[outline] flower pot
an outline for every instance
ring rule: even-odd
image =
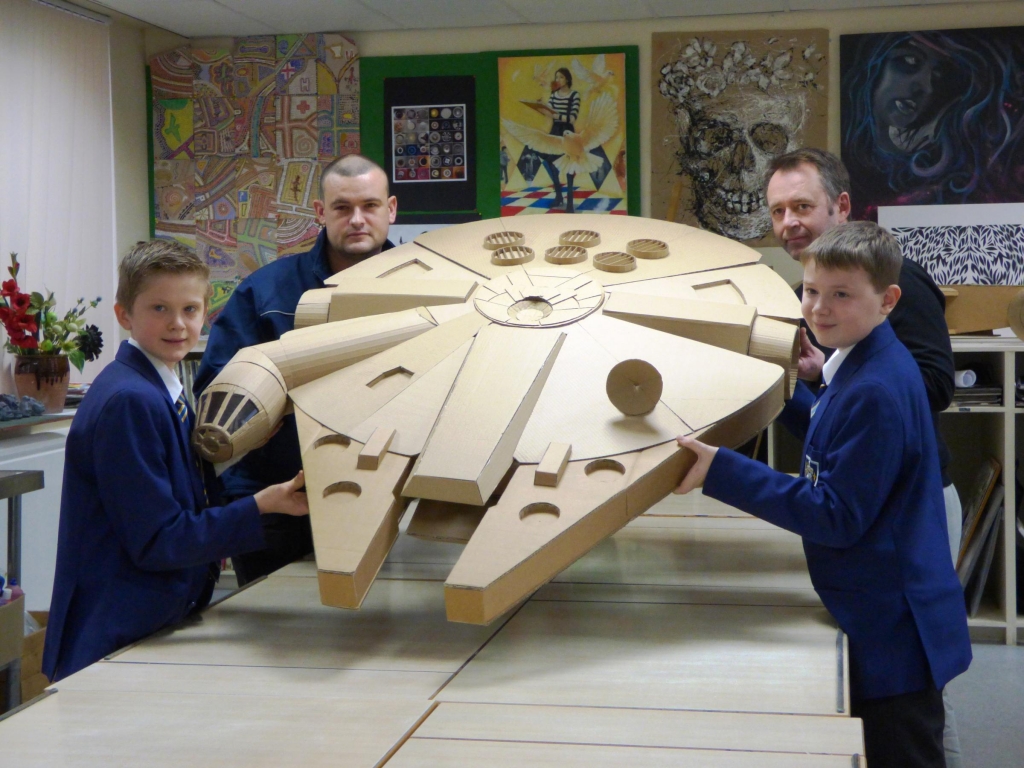
[[[69,358],[64,355],[16,355],[14,366],[15,387],[18,395],[34,397],[45,405],[45,413],[59,413],[64,409],[70,378],[70,369]]]

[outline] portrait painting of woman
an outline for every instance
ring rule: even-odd
[[[842,157],[851,174],[854,218],[875,218],[878,205],[909,205],[1024,202],[1024,27],[1011,28],[933,31],[841,36],[840,44]]]

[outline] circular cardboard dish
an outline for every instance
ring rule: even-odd
[[[500,266],[514,266],[532,261],[535,255],[533,249],[522,245],[509,246],[502,247],[494,251],[491,257],[491,263]]]
[[[667,244],[662,241],[654,239],[645,238],[632,240],[627,243],[627,253],[637,258],[648,259],[660,259],[669,256],[669,250]]]
[[[505,247],[523,245],[525,242],[525,237],[522,232],[506,231],[489,234],[484,240],[483,246],[489,250],[496,250]]]
[[[562,233],[559,238],[559,245],[572,245],[584,248],[594,247],[600,244],[601,238],[598,232],[591,230],[584,230],[580,229],[567,231]]]
[[[635,270],[637,265],[636,259],[632,255],[622,252],[610,251],[600,253],[594,256],[593,261],[595,267],[603,271],[620,273]]]
[[[587,260],[588,256],[585,248],[579,246],[569,245],[561,245],[549,248],[545,252],[545,260],[551,263],[559,265],[580,263]]]

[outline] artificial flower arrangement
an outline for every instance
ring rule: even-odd
[[[11,252],[11,266],[7,269],[12,278],[0,284],[0,319],[8,335],[5,347],[8,352],[24,356],[47,355],[67,355],[69,361],[81,372],[85,362],[96,360],[103,348],[102,335],[96,325],[87,325],[83,317],[88,308],[96,308],[102,297],[87,302],[82,298],[60,319],[55,309],[56,299],[51,291],[45,298],[40,292],[23,293],[17,282],[20,265],[16,254]]]

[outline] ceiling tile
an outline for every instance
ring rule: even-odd
[[[405,29],[419,29],[445,27],[463,27],[509,25],[526,23],[526,19],[501,0],[417,0],[413,2],[406,0],[372,0],[372,6]]]
[[[271,27],[278,34],[318,31],[337,31],[346,32],[391,30],[398,28],[392,20],[375,10],[377,3],[373,0],[364,3],[359,0],[291,0],[285,3],[278,0],[219,0],[223,5],[257,19]]]
[[[186,37],[241,36],[274,33],[273,28],[251,17],[209,0],[96,0],[100,4],[127,15]]]
[[[653,14],[658,17],[689,17],[736,14],[766,13],[786,11],[789,4],[788,0],[718,0],[712,4],[701,0],[645,0]]]
[[[514,9],[530,23],[542,24],[559,23],[573,23],[597,21],[618,21],[653,18],[653,16],[645,0],[572,0],[505,0],[506,4]]]

